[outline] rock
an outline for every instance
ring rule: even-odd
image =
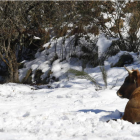
[[[123,54],[119,59],[119,61],[114,65],[112,66],[115,67],[122,67],[126,64],[130,64],[134,62],[132,61],[134,61],[132,56],[129,54]]]

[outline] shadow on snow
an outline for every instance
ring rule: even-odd
[[[78,112],[84,112],[85,113],[90,112],[94,112],[96,114],[100,114],[100,116],[99,120],[105,122],[109,120],[115,119],[119,119],[122,118],[123,114],[123,113],[117,110],[113,111],[109,111],[97,109],[85,109],[81,110],[78,110]]]

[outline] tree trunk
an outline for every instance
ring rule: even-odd
[[[18,83],[19,81],[18,67],[18,65],[17,67],[15,62],[11,62],[13,63],[9,64],[9,69],[8,67],[9,75],[9,81],[12,82]],[[14,67],[14,65],[15,65],[15,66]]]
[[[13,73],[13,81],[17,83],[19,83],[19,79],[18,66],[17,62],[16,61]]]
[[[9,78],[8,82],[14,82],[13,77],[13,70],[12,63],[13,62],[9,61],[8,72],[9,70]]]
[[[18,83],[19,81],[18,67],[18,65],[15,51],[12,51],[10,48],[10,55],[9,56],[11,57],[8,58],[9,64],[9,70],[8,68],[9,72],[9,78],[10,82],[13,82]]]

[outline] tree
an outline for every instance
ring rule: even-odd
[[[43,36],[44,32],[45,33],[44,29],[42,29],[41,24],[43,23],[39,22],[42,20],[41,15],[41,8],[40,10],[38,6],[39,6],[43,3],[35,2],[20,2],[7,1],[3,2],[0,2],[0,28],[1,26],[0,33],[0,58],[4,61],[8,68],[9,76],[9,81],[12,82],[19,82],[18,69],[18,62],[17,64],[18,53],[19,49],[23,49],[21,48],[26,45],[29,46],[30,43],[33,40],[33,36]],[[30,38],[30,42],[29,43],[29,40],[27,45],[24,41],[25,38]]]
[[[17,3],[9,2],[1,2],[0,13],[1,18],[0,21],[0,27],[1,25],[0,34],[0,56],[1,58],[5,63],[8,67],[8,71],[10,76],[10,81],[13,82],[18,82],[18,67],[16,53],[16,46],[19,40],[20,34],[20,28],[16,26],[18,25],[16,24],[15,23],[16,19],[18,24],[18,20],[19,22],[18,16],[13,17],[17,11],[18,6]],[[19,13],[18,14],[19,16]]]
[[[132,2],[128,2],[126,5],[125,10],[124,8],[125,13],[129,14],[129,20],[127,21],[129,25],[128,32],[127,43],[129,51],[133,51],[135,52],[139,51],[140,35],[139,33],[140,29],[140,19],[139,21],[140,17],[140,2],[136,1]]]

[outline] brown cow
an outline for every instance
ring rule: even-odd
[[[140,122],[140,74],[139,70],[129,70],[124,66],[127,71],[128,71],[128,75],[125,79],[124,83],[123,84],[117,92],[117,95],[122,98],[126,98],[129,99],[129,100],[125,108],[124,114],[122,118],[124,120],[126,120],[130,122],[135,123],[135,122],[138,123]]]

